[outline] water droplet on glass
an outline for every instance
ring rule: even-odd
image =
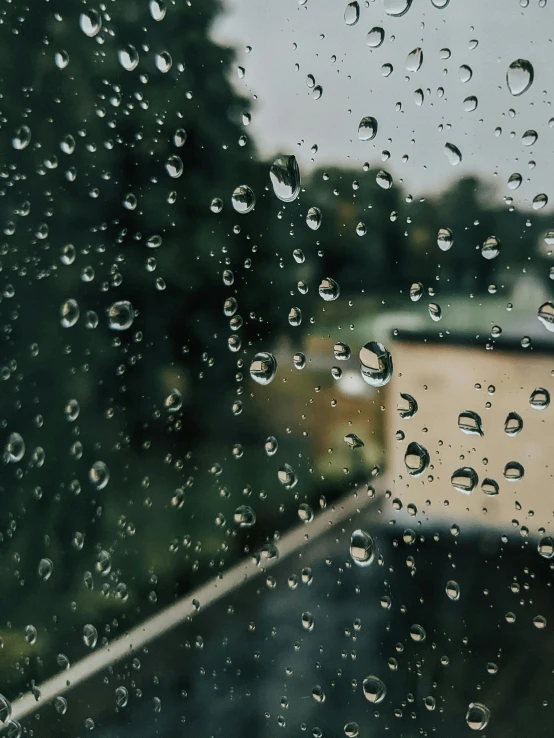
[[[368,33],[366,38],[366,42],[369,47],[374,48],[379,48],[382,44],[384,40],[385,36],[384,30],[380,27],[373,27]]]
[[[68,66],[69,62],[69,55],[67,51],[63,50],[56,52],[54,59],[56,66],[60,69],[64,69]]]
[[[413,624],[410,628],[410,636],[412,640],[419,643],[423,642],[426,638],[426,634],[425,630],[421,625],[417,624]]]
[[[416,413],[418,409],[418,404],[414,397],[406,393],[400,393],[401,400],[397,406],[398,413],[402,419],[408,419],[413,417]]]
[[[510,436],[514,436],[520,433],[523,427],[523,421],[520,415],[513,411],[511,411],[507,416],[505,421],[504,428],[505,433]]]
[[[43,581],[47,581],[50,577],[53,571],[54,566],[52,560],[47,558],[42,558],[39,563],[38,568],[38,575]]]
[[[456,601],[459,600],[460,594],[460,588],[458,583],[453,580],[449,580],[446,585],[445,591],[450,600]]]
[[[318,230],[321,224],[322,220],[322,215],[320,210],[316,207],[311,207],[308,211],[306,218],[306,222],[310,229],[314,230]]]
[[[320,685],[315,685],[312,690],[312,697],[317,703],[321,703],[325,702],[326,697],[325,693],[323,689]]]
[[[464,494],[469,494],[474,490],[478,483],[478,476],[474,469],[470,467],[463,467],[456,470],[451,477],[451,484],[456,490]]]
[[[182,175],[183,171],[183,163],[181,159],[178,155],[171,155],[167,160],[165,166],[166,170],[170,177],[174,178],[178,178]]]
[[[369,141],[375,138],[378,128],[378,124],[376,119],[370,116],[366,116],[360,121],[358,129],[358,139],[361,141]]]
[[[454,166],[458,165],[462,160],[462,155],[458,147],[451,143],[447,142],[444,147],[444,152],[450,164]]]
[[[36,628],[32,625],[27,625],[25,628],[25,640],[31,645],[35,645],[37,638],[37,632]]]
[[[539,193],[533,198],[532,203],[532,208],[535,210],[540,210],[548,204],[548,196],[544,193]]]
[[[296,199],[300,191],[300,172],[296,158],[292,155],[281,155],[275,159],[270,169],[270,178],[275,195],[283,202],[291,202]]]
[[[115,691],[115,700],[117,708],[124,708],[128,703],[128,697],[129,697],[127,688],[123,686],[118,686]]]
[[[344,436],[344,441],[351,449],[355,449],[360,448],[365,446],[364,442],[355,434],[351,433]]]
[[[179,148],[183,147],[187,139],[187,133],[185,129],[180,128],[175,131],[173,138],[173,142],[175,146]]]
[[[177,389],[173,388],[165,398],[164,402],[164,406],[166,410],[173,413],[181,410],[183,404],[183,400],[181,392]]]
[[[131,327],[135,317],[135,312],[133,307],[129,301],[119,301],[112,304],[108,310],[108,322],[110,329],[120,331],[126,330]]]
[[[25,453],[26,448],[25,443],[21,435],[16,432],[12,432],[8,437],[5,449],[5,458],[8,463],[17,463],[21,461]]]
[[[510,64],[506,74],[506,80],[509,91],[513,96],[518,96],[526,92],[532,84],[534,79],[534,71],[533,67],[529,61],[522,59],[518,59]]]
[[[488,260],[495,258],[499,255],[501,246],[501,241],[494,235],[487,238],[483,244],[481,249],[481,253],[484,258]]]
[[[80,14],[80,26],[82,31],[89,37],[93,37],[98,34],[102,26],[102,20],[100,14],[95,9],[91,9]]]
[[[355,25],[358,21],[360,16],[360,7],[358,2],[354,1],[349,3],[346,7],[344,13],[344,20],[347,26],[351,26]]]
[[[67,711],[68,704],[66,699],[60,695],[54,699],[54,707],[57,713],[63,716]]]
[[[428,311],[430,316],[433,321],[437,322],[441,320],[442,316],[442,311],[440,307],[437,303],[430,303],[428,306]]]
[[[372,675],[365,678],[362,684],[364,697],[370,702],[374,704],[379,704],[384,700],[387,691],[385,684],[377,677]]]
[[[312,508],[306,503],[300,503],[299,507],[297,512],[300,519],[304,524],[308,524],[312,522],[314,518],[314,513]]]
[[[507,481],[514,482],[520,481],[524,475],[524,468],[519,462],[513,461],[506,464],[504,470],[504,476]]]
[[[351,356],[351,352],[350,347],[346,344],[342,342],[336,342],[333,348],[334,356],[336,360],[343,360],[341,361],[349,360]]]
[[[442,251],[448,251],[452,247],[453,243],[453,235],[452,231],[448,228],[440,228],[438,232],[437,239],[437,244]]]
[[[234,522],[241,528],[248,528],[253,526],[256,522],[256,516],[254,510],[249,506],[243,505],[238,507],[237,507],[234,513]]]
[[[478,106],[478,98],[475,96],[467,96],[463,101],[463,107],[466,112],[471,112],[475,110]]]
[[[384,9],[387,14],[395,17],[399,17],[403,15],[410,9],[413,0],[384,0]]]
[[[350,548],[350,555],[353,560],[358,566],[363,567],[369,566],[373,562],[375,554],[375,545],[372,537],[366,532],[360,529],[356,529],[351,535]]]
[[[318,288],[319,296],[325,301],[334,301],[339,297],[340,293],[340,288],[337,282],[331,278],[323,278]]]
[[[539,410],[543,410],[547,409],[550,403],[550,395],[549,391],[543,388],[536,388],[531,394],[529,401],[530,406],[534,409]]]
[[[288,319],[289,324],[294,327],[301,325],[302,319],[302,313],[300,308],[296,307],[292,307],[289,312]]]
[[[217,198],[213,198],[210,204],[210,211],[216,214],[220,213],[223,209],[223,204],[224,206],[222,199],[215,197]]]
[[[107,465],[102,461],[95,461],[89,471],[89,481],[99,490],[105,488],[109,481],[110,475]]]
[[[12,714],[12,707],[11,703],[4,695],[0,694],[0,724],[6,725],[10,719]]]
[[[410,290],[410,298],[414,303],[420,300],[423,294],[423,286],[421,282],[416,282],[411,285]]]
[[[137,49],[130,44],[118,51],[118,58],[121,65],[125,70],[129,71],[133,71],[138,66],[139,60],[139,55]]]
[[[406,70],[412,72],[417,72],[421,68],[423,61],[423,50],[419,47],[417,47],[408,54],[405,64]]]
[[[293,359],[293,363],[296,369],[300,370],[304,369],[304,368],[306,364],[306,359],[305,355],[301,352],[298,352],[294,354]]]
[[[87,647],[92,649],[95,648],[98,639],[98,635],[97,630],[92,624],[86,624],[83,628],[82,635],[83,633],[83,641]]]
[[[65,328],[73,327],[78,321],[80,314],[80,310],[77,301],[73,299],[69,299],[62,304],[60,311],[61,325]]]
[[[255,382],[261,385],[267,385],[274,379],[277,368],[277,362],[274,356],[268,352],[258,352],[251,363],[250,368],[250,376]]]
[[[481,417],[475,412],[471,411],[465,411],[460,413],[458,419],[458,428],[468,435],[474,435],[483,436],[483,433]]]
[[[430,462],[429,454],[426,448],[416,442],[411,442],[406,449],[404,460],[406,468],[409,474],[414,477],[419,477],[425,472]]]
[[[12,145],[14,149],[18,150],[22,150],[26,148],[29,144],[31,140],[31,131],[29,127],[25,125],[18,128],[15,132],[14,136],[12,139]]]
[[[490,719],[490,711],[486,706],[480,703],[470,703],[467,710],[466,717],[466,721],[470,729],[475,730],[484,730]]]
[[[251,212],[255,205],[255,195],[251,188],[246,185],[239,185],[234,191],[232,195],[232,203],[233,207],[238,213],[245,214]]]
[[[158,70],[163,73],[167,73],[171,69],[172,63],[172,58],[168,51],[164,51],[155,55],[155,64]]]
[[[289,464],[285,464],[279,468],[278,473],[278,479],[281,484],[288,490],[293,489],[296,485],[298,480],[295,472]]]
[[[521,174],[517,173],[510,174],[507,184],[508,188],[512,190],[518,189],[522,182],[522,178]]]
[[[344,732],[347,738],[357,738],[359,734],[359,725],[355,722],[350,722],[345,724],[344,728]]]
[[[390,380],[393,373],[393,365],[392,356],[383,344],[374,341],[370,341],[364,345],[359,354],[361,375],[365,382],[373,387],[384,387]]]
[[[540,555],[546,559],[550,559],[554,557],[554,537],[546,536],[541,538],[538,544],[537,549]]]
[[[499,492],[499,487],[498,483],[494,480],[490,478],[485,478],[481,485],[481,489],[483,493],[489,496],[496,496]]]
[[[270,457],[275,455],[278,449],[278,443],[277,439],[273,436],[269,436],[265,441],[264,448],[266,455]]]
[[[393,184],[393,180],[391,175],[387,172],[381,169],[376,175],[376,182],[381,189],[387,190],[391,188]]]

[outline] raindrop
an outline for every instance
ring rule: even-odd
[[[462,83],[466,83],[471,80],[473,74],[472,70],[469,66],[465,65],[460,65],[458,72],[459,78]]]
[[[417,624],[413,624],[410,628],[410,636],[412,640],[419,643],[423,642],[426,638],[426,634],[425,629],[421,625]]]
[[[126,687],[122,686],[118,686],[115,691],[115,700],[117,708],[124,708],[128,703],[128,691]]]
[[[421,282],[416,282],[411,285],[410,290],[410,298],[414,303],[420,300],[423,294],[423,286]]]
[[[359,734],[359,725],[355,722],[350,722],[345,724],[344,728],[344,732],[347,738],[357,738]]]
[[[382,44],[384,40],[385,36],[384,30],[380,27],[373,27],[368,33],[366,38],[366,42],[369,47],[374,48],[379,48]]]
[[[372,675],[365,678],[362,684],[365,699],[374,704],[380,704],[384,699],[387,692],[385,684],[377,677]]]
[[[274,356],[268,352],[258,352],[251,363],[250,368],[250,376],[255,382],[261,385],[267,385],[274,379],[277,368],[277,362]]]
[[[344,20],[347,26],[351,26],[355,25],[358,21],[360,16],[360,7],[358,2],[354,1],[349,3],[346,7],[344,13]]]
[[[423,61],[423,50],[419,47],[417,47],[408,54],[405,64],[406,70],[412,72],[417,72],[421,68]]]
[[[16,432],[12,432],[9,436],[5,448],[5,458],[8,463],[17,463],[21,461],[25,453],[26,448],[25,443],[21,435]]]
[[[54,566],[52,560],[47,558],[42,558],[39,563],[38,568],[38,575],[43,581],[47,581],[50,577],[53,571]]]
[[[12,140],[12,145],[14,149],[18,150],[22,150],[26,148],[29,144],[31,140],[31,131],[29,127],[25,125],[19,127],[16,131]]]
[[[232,195],[232,203],[233,207],[238,213],[245,214],[251,212],[255,205],[255,195],[251,188],[246,185],[239,185],[234,191]]]
[[[60,311],[61,325],[65,328],[73,327],[78,321],[80,314],[79,307],[77,301],[73,299],[70,299],[62,304]]]
[[[264,449],[267,456],[270,457],[275,455],[278,449],[278,443],[277,439],[273,436],[269,436],[266,440],[264,445]]]
[[[293,359],[293,363],[296,369],[300,370],[304,369],[304,368],[306,364],[306,359],[305,355],[301,352],[298,352],[294,354]]]
[[[316,207],[311,207],[308,211],[306,218],[306,222],[308,226],[312,230],[318,230],[321,225],[322,219],[322,215],[320,210]]]
[[[478,98],[475,96],[469,96],[463,100],[463,105],[465,112],[471,112],[475,110],[478,106]]]
[[[166,8],[164,0],[150,0],[149,7],[151,15],[154,20],[159,22],[159,21],[163,20],[166,14]]]
[[[313,90],[312,94],[312,98],[315,100],[319,100],[321,98],[323,91],[321,86],[317,85]]]
[[[378,124],[376,119],[370,116],[365,116],[360,122],[358,128],[358,139],[361,141],[369,141],[375,138],[378,128]]]
[[[470,729],[475,730],[484,730],[490,719],[490,711],[486,706],[480,703],[470,703],[467,710],[466,717],[466,721]]]
[[[187,137],[187,133],[185,129],[180,128],[175,131],[173,138],[173,142],[176,147],[181,148],[185,144]]]
[[[458,583],[453,580],[449,580],[446,585],[445,591],[450,600],[456,601],[459,600],[460,594],[460,587]]]
[[[523,421],[520,415],[513,411],[511,411],[506,418],[504,425],[504,430],[507,435],[511,436],[515,436],[519,434],[523,427]]]
[[[548,197],[545,193],[541,193],[536,195],[533,199],[532,204],[532,208],[535,210],[540,210],[548,204]]]
[[[483,493],[489,496],[494,496],[498,495],[499,491],[499,487],[498,483],[494,480],[490,478],[485,478],[481,485],[481,489]]]
[[[343,360],[341,361],[349,360],[351,356],[351,352],[350,347],[346,344],[342,342],[336,342],[333,348],[334,356],[336,360]]]
[[[367,567],[373,562],[375,555],[375,545],[372,537],[366,532],[360,529],[357,529],[352,533],[350,543],[350,555],[353,561],[360,567]]]
[[[293,489],[296,485],[298,480],[295,472],[289,464],[285,464],[279,468],[278,473],[278,479],[281,484],[288,490]]]
[[[458,415],[458,428],[468,435],[474,435],[483,436],[483,433],[481,417],[475,412],[471,411],[464,411]]]
[[[462,155],[459,149],[453,144],[447,142],[444,147],[444,152],[449,162],[453,166],[458,165],[462,160]]]
[[[69,55],[67,51],[63,50],[59,52],[56,52],[54,57],[56,66],[60,69],[64,69],[68,66],[69,62]]]
[[[370,341],[364,345],[359,354],[361,375],[365,382],[373,387],[384,387],[390,380],[393,373],[393,365],[392,356],[383,344],[374,341]]]
[[[538,133],[534,130],[528,130],[523,133],[522,139],[522,143],[526,146],[530,146],[534,144],[538,138]]]
[[[449,4],[450,0],[431,0],[433,6],[439,9],[444,9]]]
[[[210,204],[210,211],[216,214],[220,213],[223,209],[223,201],[219,198],[215,197],[217,198],[213,198]]]
[[[365,446],[364,442],[355,434],[351,433],[344,436],[344,441],[351,449],[355,449],[360,448]]]
[[[139,56],[138,52],[135,47],[130,44],[118,51],[118,58],[121,65],[125,70],[129,71],[133,71],[138,66],[139,60]]]
[[[96,488],[98,490],[105,488],[109,481],[110,475],[107,465],[102,461],[95,461],[89,471],[89,480]]]
[[[80,26],[82,31],[89,37],[93,37],[98,34],[102,26],[102,20],[100,14],[95,9],[91,9],[80,14]]]
[[[384,0],[384,9],[387,14],[395,17],[399,17],[403,15],[410,9],[413,0]]]
[[[504,476],[507,481],[514,482],[520,481],[524,475],[524,468],[519,462],[513,461],[506,464],[504,470]]]
[[[35,645],[37,638],[37,632],[36,628],[32,625],[27,625],[25,628],[25,639],[29,645]]]
[[[314,513],[312,508],[306,503],[301,503],[299,506],[297,513],[298,513],[298,516],[303,523],[308,524],[312,522],[314,518]]]
[[[547,409],[550,403],[550,395],[549,391],[543,388],[536,388],[531,394],[529,401],[530,406],[534,409],[539,410],[543,410]]]
[[[296,199],[300,191],[300,172],[296,158],[292,155],[281,155],[275,159],[270,169],[270,178],[275,195],[283,202],[291,202]]]
[[[325,301],[334,301],[339,297],[340,293],[340,288],[337,282],[331,278],[323,278],[318,288],[319,296]]]
[[[442,311],[440,307],[437,303],[430,303],[428,306],[428,311],[430,316],[433,321],[437,322],[441,320],[442,316]]]
[[[501,246],[501,241],[494,235],[487,238],[483,244],[481,249],[481,253],[484,258],[488,260],[495,258],[499,255]]]
[[[451,477],[451,484],[456,490],[464,494],[469,494],[474,490],[478,483],[478,476],[474,469],[470,467],[462,467],[454,472]]]
[[[135,318],[135,312],[133,307],[129,301],[119,301],[112,304],[108,310],[108,320],[109,328],[113,330],[122,331],[130,328]]]
[[[312,613],[307,611],[302,614],[301,622],[304,629],[309,632],[313,631],[314,627],[314,621]]]
[[[166,170],[170,177],[174,178],[178,178],[182,175],[183,171],[183,163],[181,159],[178,155],[171,155],[167,160],[165,166]]]
[[[254,510],[249,506],[243,505],[238,507],[237,507],[234,513],[234,522],[241,528],[248,528],[253,526],[256,522],[256,516]]]
[[[541,538],[538,544],[537,549],[539,553],[543,558],[550,559],[554,557],[554,537],[546,536]]]
[[[321,704],[321,703],[325,702],[326,697],[325,693],[323,689],[320,685],[315,685],[312,690],[312,696],[315,701]]]
[[[291,326],[296,327],[300,325],[302,321],[302,313],[300,308],[296,307],[292,307],[289,312],[288,321]]]
[[[419,477],[424,473],[430,462],[429,452],[423,446],[416,442],[411,442],[408,446],[405,455],[404,460],[406,468],[409,474],[414,477]]]
[[[59,695],[54,700],[54,707],[59,715],[63,715],[66,713],[68,705],[67,700],[63,696]]]
[[[182,409],[183,401],[181,392],[177,388],[173,388],[166,397],[164,401],[164,406],[167,411],[173,413],[177,412]]]
[[[83,641],[88,648],[94,649],[96,645],[98,639],[98,635],[97,630],[92,624],[86,624],[83,628]]]
[[[164,51],[155,55],[155,64],[158,70],[163,73],[167,73],[171,69],[172,63],[172,58],[168,51]]]
[[[509,91],[513,96],[518,96],[526,92],[532,84],[534,79],[534,71],[533,67],[529,61],[522,59],[518,59],[510,64],[506,74],[506,80]]]
[[[411,418],[415,415],[418,410],[418,404],[414,397],[406,393],[401,393],[400,396],[402,401],[398,403],[397,408],[398,413],[402,419],[407,419]]]
[[[522,178],[521,174],[517,173],[510,174],[507,184],[508,188],[512,190],[519,188],[522,182]]]
[[[225,300],[223,310],[224,314],[228,317],[232,317],[236,313],[238,308],[238,303],[235,297],[230,297]]]
[[[442,251],[449,251],[453,244],[453,234],[450,228],[440,228],[438,232],[437,239],[437,244]]]

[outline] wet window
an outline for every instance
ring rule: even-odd
[[[0,9],[2,73],[0,83],[0,735],[36,737],[147,738],[166,735],[361,738],[472,735],[547,738],[551,735],[554,532],[553,509],[554,272],[553,167],[552,0],[35,0],[6,0]]]

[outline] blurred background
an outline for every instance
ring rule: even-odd
[[[549,189],[554,162],[551,63],[552,4],[544,0],[379,0],[349,4],[335,0],[114,0],[97,4],[39,0],[34,6],[15,0],[0,9],[1,57],[0,418],[0,723],[8,736],[164,736],[192,729],[198,735],[414,736],[482,730],[489,736],[550,736],[552,675],[552,420],[554,229]],[[41,699],[40,684],[209,583],[254,556],[258,572],[145,647],[50,701]],[[387,382],[366,382],[360,370],[360,350],[376,341],[393,357]],[[303,542],[288,556],[278,557],[283,542],[300,526]],[[18,719],[18,697],[32,692],[37,707]],[[359,529],[366,548],[350,544]]]

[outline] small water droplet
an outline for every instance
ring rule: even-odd
[[[60,310],[61,325],[65,328],[73,327],[77,322],[80,315],[80,310],[77,301],[73,299],[69,299],[63,303]]]
[[[17,463],[21,461],[25,453],[26,448],[25,443],[21,435],[16,432],[12,432],[8,437],[6,445],[4,458],[9,463]]]
[[[295,156],[291,155],[281,155],[275,159],[270,169],[270,178],[274,193],[282,202],[291,202],[296,199],[300,191],[301,184],[299,167]]]
[[[98,639],[98,635],[97,630],[92,624],[86,624],[83,628],[82,635],[83,633],[83,641],[87,647],[92,649],[95,648]]]
[[[178,155],[171,155],[167,160],[165,166],[166,170],[170,177],[174,178],[178,178],[182,175],[183,171],[183,163],[181,159]]]
[[[234,522],[241,528],[249,528],[255,525],[256,521],[256,516],[254,510],[250,506],[242,505],[237,507],[234,513]]]
[[[526,92],[532,85],[534,78],[534,70],[532,65],[529,61],[520,58],[511,63],[506,74],[506,82],[511,95],[518,96]]]
[[[463,104],[464,110],[467,112],[472,112],[477,109],[478,105],[478,98],[475,96],[469,96],[464,99]]]
[[[482,246],[481,251],[482,256],[486,259],[489,260],[496,258],[499,255],[501,247],[501,242],[496,236],[492,235],[486,239]]]
[[[255,382],[261,385],[267,385],[274,379],[277,368],[277,362],[273,354],[266,352],[258,352],[251,363],[250,368],[250,376]]]
[[[543,558],[550,559],[554,557],[554,537],[546,536],[541,538],[538,544],[537,549],[539,553]]]
[[[177,389],[173,388],[166,397],[164,401],[164,407],[168,412],[175,413],[182,409],[183,401],[181,392]]]
[[[358,128],[358,139],[361,141],[369,141],[375,138],[378,130],[378,124],[376,119],[370,116],[365,116],[360,122]]]
[[[312,508],[306,503],[300,503],[299,507],[297,512],[300,519],[304,524],[308,524],[312,522],[314,518],[314,513]]]
[[[238,213],[245,214],[251,212],[254,207],[256,202],[254,193],[251,188],[246,185],[239,185],[234,191],[232,195],[232,203],[233,207]]]
[[[453,580],[449,580],[446,585],[445,591],[448,597],[453,601],[458,601],[460,597],[460,587],[458,583]]]
[[[406,13],[410,8],[413,0],[384,0],[384,6],[385,12],[389,15],[396,17],[400,17]]]
[[[437,239],[437,244],[442,251],[449,251],[453,244],[453,234],[450,228],[440,228],[438,232]]]
[[[336,360],[340,360],[342,361],[349,360],[351,356],[351,352],[350,347],[346,344],[342,342],[336,342],[333,348],[334,356]]]
[[[442,316],[442,311],[440,307],[437,303],[430,303],[428,306],[428,311],[430,316],[433,321],[437,322],[441,320]]]
[[[89,37],[95,37],[101,29],[102,25],[102,20],[100,14],[94,9],[90,9],[80,14],[80,24],[81,30]]]
[[[53,571],[54,566],[52,560],[48,558],[42,558],[39,563],[38,568],[38,575],[43,581],[47,581],[50,577]]]
[[[392,356],[383,344],[374,341],[370,341],[364,345],[359,354],[361,375],[365,382],[373,387],[384,387],[390,380],[393,373],[393,365]]]
[[[273,436],[269,436],[266,440],[264,445],[264,449],[267,456],[270,457],[275,455],[278,449],[278,443],[277,439]]]
[[[481,485],[481,489],[483,493],[489,496],[496,496],[499,492],[499,487],[498,483],[494,480],[490,478],[485,478]]]
[[[339,297],[340,293],[340,288],[337,282],[331,278],[327,277],[322,280],[318,288],[319,296],[325,301],[334,301]]]
[[[507,481],[514,482],[520,481],[524,475],[524,468],[520,463],[515,461],[511,461],[506,464],[504,470],[504,476]]]
[[[37,638],[37,631],[34,626],[30,624],[25,627],[25,639],[29,645],[35,645]]]
[[[158,70],[163,73],[167,73],[171,69],[172,65],[172,58],[169,52],[163,51],[155,55],[155,64]]]
[[[109,481],[110,475],[107,465],[102,460],[94,462],[89,471],[89,480],[96,488],[98,490],[105,488]]]
[[[129,71],[133,71],[138,66],[139,62],[139,54],[136,48],[130,44],[129,44],[122,49],[118,50],[118,58],[121,65],[125,70]]]
[[[416,282],[411,285],[410,290],[410,298],[414,303],[420,300],[423,294],[423,286],[421,282]]]
[[[370,702],[374,704],[379,704],[384,700],[387,691],[384,683],[376,676],[370,675],[364,679],[362,684],[364,697]]]
[[[410,636],[413,641],[420,643],[426,640],[426,632],[422,625],[417,624],[413,624],[410,628]]]
[[[115,691],[115,700],[117,708],[124,708],[128,703],[128,699],[129,697],[127,688],[123,686],[118,686]]]
[[[545,207],[548,203],[548,196],[544,193],[539,193],[533,198],[532,203],[532,208],[535,210],[539,210]]]
[[[509,189],[514,190],[519,188],[522,182],[522,177],[520,173],[514,173],[510,175],[508,180],[507,185]]]
[[[344,727],[344,732],[347,738],[358,738],[359,732],[359,725],[355,722],[347,722]]]
[[[408,446],[405,455],[404,460],[406,468],[409,474],[414,477],[419,477],[425,472],[430,462],[429,454],[426,448],[416,442],[411,442]]]
[[[166,14],[166,6],[164,0],[150,0],[149,7],[150,13],[152,17],[155,21],[159,21],[163,20]]]
[[[113,303],[108,310],[108,322],[110,329],[120,331],[126,330],[130,328],[135,318],[135,312],[132,304],[128,301],[123,300]]]
[[[360,567],[367,567],[373,562],[375,555],[375,545],[372,537],[366,532],[360,529],[357,529],[352,533],[350,543],[350,555],[353,561]]]
[[[22,150],[26,148],[29,144],[31,140],[31,132],[30,128],[26,125],[22,125],[16,130],[13,138],[12,139],[12,145],[14,149],[18,150]]]
[[[304,369],[304,368],[306,364],[306,359],[305,355],[301,352],[298,352],[294,354],[293,359],[293,363],[296,369],[300,370]]]
[[[318,230],[321,225],[322,219],[322,215],[320,209],[316,207],[311,207],[308,211],[306,218],[306,222],[308,226],[312,230]]]
[[[376,175],[376,182],[381,189],[387,190],[391,188],[393,184],[393,179],[391,175],[387,172],[381,169]]]

